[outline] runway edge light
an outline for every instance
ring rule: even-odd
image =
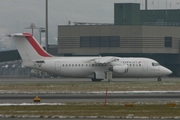
[[[34,102],[40,102],[40,99],[37,95],[34,99]]]
[[[166,106],[169,107],[175,107],[176,105],[176,103],[166,103]]]
[[[133,107],[136,106],[132,103],[125,103],[124,106],[127,107]]]

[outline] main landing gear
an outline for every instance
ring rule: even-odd
[[[159,82],[162,81],[161,77],[157,77],[159,78],[157,79]]]
[[[92,82],[100,82],[104,79],[96,79],[92,78]]]

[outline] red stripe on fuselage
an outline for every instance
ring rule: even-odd
[[[40,47],[34,39],[32,35],[28,33],[23,33],[23,34],[29,42],[40,56],[47,57],[52,57],[52,56],[48,54],[45,50]]]

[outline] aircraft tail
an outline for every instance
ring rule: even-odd
[[[17,49],[23,61],[28,61],[41,60],[47,58],[52,57],[52,55],[48,54],[41,46],[32,35],[33,34],[25,33],[17,33],[9,35],[13,39]]]

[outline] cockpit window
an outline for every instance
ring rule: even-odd
[[[159,66],[161,64],[157,63],[152,63],[152,66]]]

